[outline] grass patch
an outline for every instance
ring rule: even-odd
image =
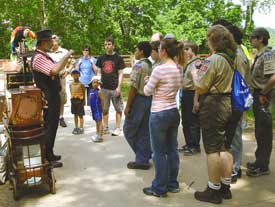
[[[130,81],[126,79],[124,79],[122,85],[121,91],[122,95],[124,101],[127,101],[128,97],[128,94],[130,86]]]

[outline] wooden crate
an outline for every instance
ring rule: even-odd
[[[15,72],[6,72],[5,74],[6,78],[5,85],[5,89],[11,89],[18,88],[23,85],[32,85],[34,84],[33,79],[32,73],[24,73],[26,74]]]
[[[7,103],[7,112],[9,125],[18,126],[22,126],[37,125],[42,124],[42,101],[41,90],[33,86],[20,86],[20,88],[18,89],[11,89],[6,91]]]

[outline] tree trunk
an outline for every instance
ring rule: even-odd
[[[245,33],[249,32],[253,29],[254,25],[253,19],[253,15],[257,5],[257,2],[254,0],[252,0],[248,5],[247,3],[245,15],[244,20],[245,18],[245,24],[244,31]]]
[[[45,10],[45,2],[44,0],[40,0],[40,26],[42,30],[46,28],[45,19],[46,21],[45,15],[46,17]]]

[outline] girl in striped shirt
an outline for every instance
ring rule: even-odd
[[[154,68],[153,72],[144,88],[144,93],[148,96],[153,95],[150,119],[149,124],[153,155],[153,159],[155,167],[155,177],[150,187],[142,189],[146,195],[151,195],[159,197],[165,197],[167,192],[179,192],[179,185],[177,179],[179,167],[178,144],[177,140],[178,128],[180,117],[176,103],[176,94],[182,83],[182,76],[181,67],[178,66],[174,60],[182,51],[178,49],[178,42],[174,39],[165,39],[160,43],[159,55],[163,64],[160,65]]]

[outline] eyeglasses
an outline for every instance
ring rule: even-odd
[[[112,45],[112,43],[104,43],[104,46]]]

